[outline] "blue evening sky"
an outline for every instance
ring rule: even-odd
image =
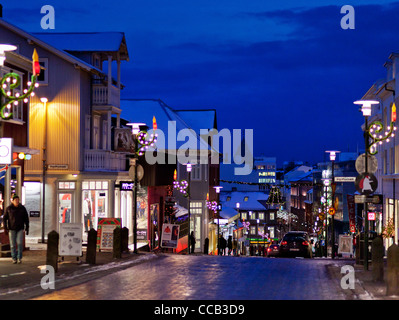
[[[30,32],[40,32],[41,6],[48,4],[55,7],[55,29],[45,32],[94,31],[124,31],[131,61],[122,63],[123,98],[159,98],[174,109],[216,109],[219,128],[242,129],[254,129],[254,154],[276,157],[279,164],[286,160],[319,161],[325,160],[325,150],[355,151],[364,148],[361,127],[363,117],[352,101],[360,99],[376,80],[385,77],[384,63],[391,52],[399,50],[399,2],[385,1],[357,1],[239,0],[180,0],[84,1],[70,0],[26,1],[2,1],[4,19]],[[351,4],[355,10],[355,30],[343,30],[340,26],[342,5]],[[133,121],[125,109],[121,116]]]

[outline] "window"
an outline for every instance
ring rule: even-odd
[[[274,215],[275,217],[275,214],[274,213],[270,213],[270,217],[269,215],[271,221],[275,219]]]
[[[241,219],[246,220],[247,220],[247,212],[242,212],[241,215]]]
[[[260,220],[264,220],[264,212],[259,212],[258,215],[258,219]]]
[[[244,198],[244,202],[247,202],[249,198],[250,197],[246,196]]]
[[[253,235],[257,234],[256,233],[256,227],[254,226],[250,226],[250,233]]]
[[[40,75],[38,76],[37,81],[40,85],[48,85],[48,58],[40,58],[39,56],[39,64],[45,69],[41,69]]]
[[[201,165],[199,164],[195,165],[192,165],[191,180],[201,180]]]
[[[93,121],[93,149],[99,149],[100,139],[100,116],[95,115]]]
[[[102,122],[102,148],[103,150],[107,150],[108,132],[108,121],[104,120]]]
[[[85,147],[86,149],[90,149],[90,139],[91,121],[91,117],[90,115],[86,115],[85,118]]]

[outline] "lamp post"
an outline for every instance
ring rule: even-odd
[[[127,125],[132,127],[132,134],[134,142],[134,151],[133,158],[130,158],[130,168],[129,172],[132,179],[133,177],[133,195],[132,204],[133,226],[133,252],[137,254],[137,185],[138,181],[137,176],[137,166],[138,154],[139,150],[138,141],[137,137],[140,132],[140,127],[145,126],[145,123],[127,123]]]
[[[369,144],[369,136],[368,117],[371,116],[371,105],[380,103],[378,101],[370,100],[364,100],[362,101],[355,101],[354,104],[362,105],[361,110],[365,119],[365,129],[364,133],[365,145],[365,173],[369,172],[368,171],[368,157],[370,145]],[[366,201],[364,204],[364,269],[368,271],[368,231],[369,227],[368,220],[368,204]]]
[[[214,186],[215,192],[216,190],[217,198],[217,211],[218,229],[217,244],[218,256],[220,253],[220,238],[219,240],[220,234],[220,217],[219,213],[220,195],[220,190],[224,187],[220,186]]]
[[[190,204],[191,178],[192,165],[188,162],[186,165],[186,170],[188,174],[188,198],[187,196],[188,202],[188,254],[190,254],[190,245],[191,247],[190,236],[191,238],[190,231],[191,215]]]
[[[44,122],[43,143],[42,165],[42,214],[41,221],[42,225],[41,242],[45,244],[45,189],[46,180],[47,160],[47,104],[48,100],[45,96],[40,99],[44,106]]]
[[[335,191],[336,185],[334,179],[335,179],[334,174],[334,164],[336,157],[337,153],[341,152],[339,151],[326,151],[330,156],[330,160],[332,163],[332,181],[331,185],[332,189],[332,203],[331,208],[332,206],[333,210],[329,210],[331,217],[331,232],[332,252],[332,259],[336,258],[335,257],[335,233],[334,228],[335,216],[335,212],[336,208],[334,208]]]
[[[238,216],[236,220],[237,233],[236,234],[236,254],[238,257],[238,238],[239,240],[238,236],[239,228],[240,210],[239,212],[240,207],[240,203],[238,202],[236,202],[236,207]]]

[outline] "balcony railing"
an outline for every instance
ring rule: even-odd
[[[95,105],[110,105],[114,106],[118,108],[120,107],[120,90],[116,87],[112,85],[111,84],[110,91],[107,85],[99,84],[93,84],[92,87],[92,104]]]
[[[84,170],[87,171],[127,171],[126,162],[126,153],[122,153],[111,151],[105,150],[89,149],[85,149],[84,160]]]

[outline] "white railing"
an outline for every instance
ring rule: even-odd
[[[95,105],[112,105],[119,108],[120,106],[120,90],[116,87],[112,85],[111,84],[110,90],[108,90],[108,86],[99,84],[93,84],[92,87],[92,104]]]
[[[126,164],[126,153],[121,153],[112,151],[92,149],[85,149],[84,160],[84,171],[127,171]]]

